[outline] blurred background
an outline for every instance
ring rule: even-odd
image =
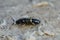
[[[0,0],[0,40],[60,40],[60,8],[59,10],[60,6],[60,0]],[[36,18],[40,20],[42,22],[40,24],[35,26],[30,25],[26,26],[28,25],[11,25],[14,23],[13,18],[15,21],[21,18],[23,18],[24,16],[25,18],[28,17]],[[47,5],[49,6],[46,6]]]

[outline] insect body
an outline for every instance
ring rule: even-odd
[[[16,22],[16,24],[35,24],[35,25],[40,23],[40,20],[36,19],[31,18],[33,19],[27,18],[20,18],[22,19],[18,19]]]

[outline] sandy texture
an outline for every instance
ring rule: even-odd
[[[60,8],[59,10],[60,6],[60,0],[0,0],[0,40],[60,40]],[[29,17],[38,19],[42,22],[38,25],[34,25],[36,26],[30,25],[15,25],[17,24],[11,25],[14,23],[13,18],[15,21],[19,19],[19,18],[23,18],[24,17]],[[33,7],[33,5],[35,5],[39,3],[44,2],[44,1],[50,4],[46,4],[49,6],[43,6],[39,7],[41,6],[37,7]]]

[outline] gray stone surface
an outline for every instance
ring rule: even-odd
[[[60,8],[59,10],[60,6],[60,0],[0,0],[0,22],[3,20],[2,24],[1,22],[0,25],[0,40],[60,40]],[[42,21],[41,22],[39,25],[32,26],[34,25],[14,25],[16,24],[12,25],[14,21],[13,22],[13,18],[14,20],[18,20],[19,18],[23,18],[24,17],[29,17],[36,18]],[[40,8],[33,8],[32,6],[38,3],[42,2],[45,1],[50,3],[52,4],[46,7]]]

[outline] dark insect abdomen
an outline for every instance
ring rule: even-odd
[[[36,19],[24,18],[20,18],[22,19],[18,19],[16,22],[16,24],[39,24],[40,22],[40,20]]]
[[[30,22],[30,19],[28,18],[22,18],[18,20],[17,19],[16,24],[26,24]]]

